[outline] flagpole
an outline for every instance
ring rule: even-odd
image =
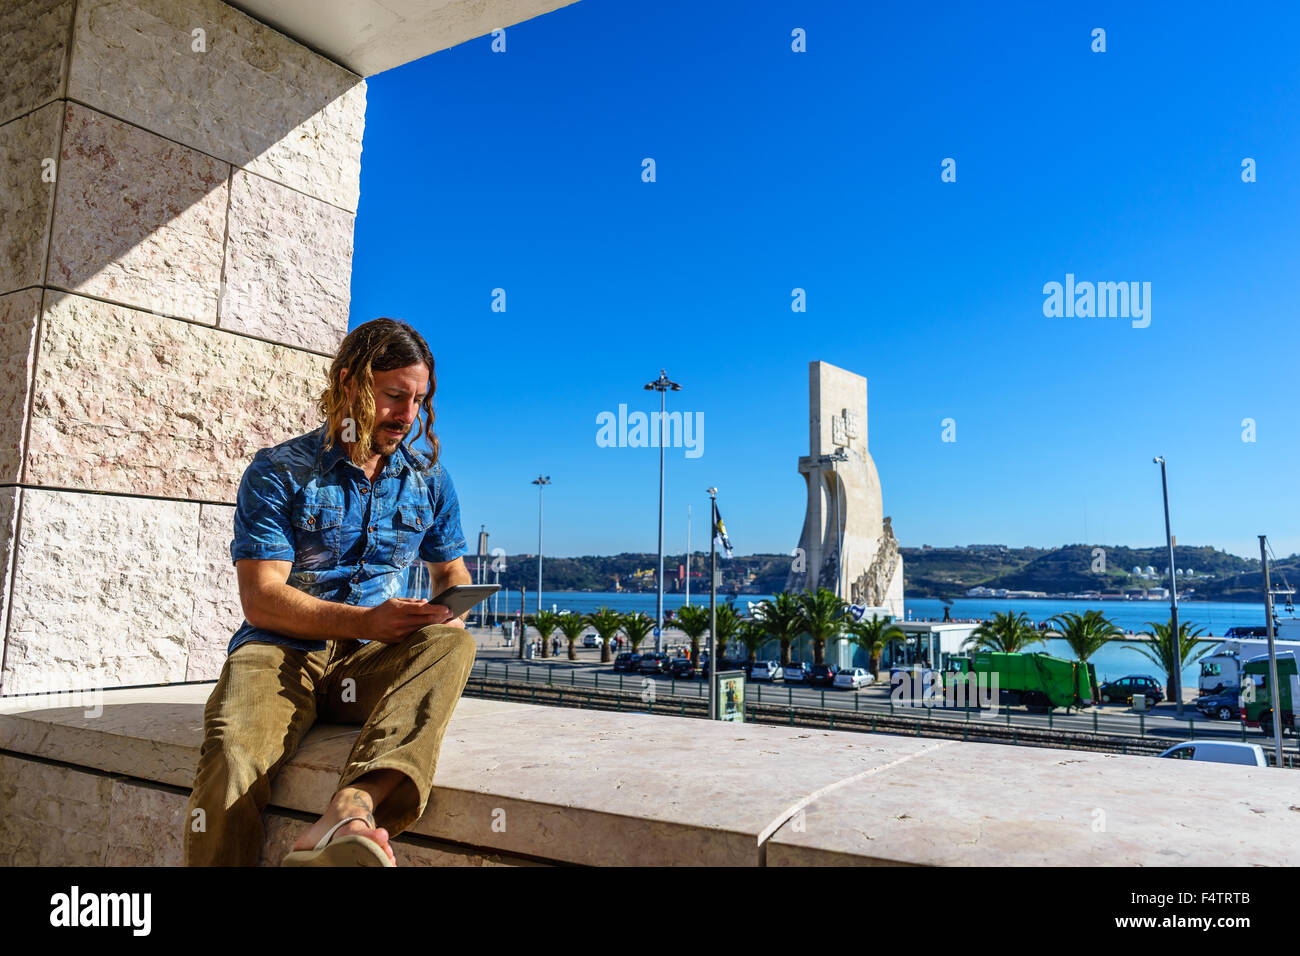
[[[690,584],[691,562],[690,540],[691,538],[691,507],[688,503],[688,520],[687,543],[686,566],[685,603],[688,607],[690,603]]]
[[[719,668],[717,656],[716,627],[716,531],[717,527],[716,488],[711,487],[707,489],[711,499],[710,572],[710,642],[709,659],[710,675],[709,698],[709,720],[717,720],[717,707],[716,692]]]

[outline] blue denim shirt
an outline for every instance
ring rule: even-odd
[[[357,606],[374,606],[406,593],[407,568],[417,559],[444,563],[467,553],[456,491],[447,471],[437,462],[426,472],[404,443],[385,462],[372,484],[337,441],[328,451],[324,450],[325,427],[258,452],[243,475],[237,497],[231,558],[293,561],[287,584],[315,597]],[[254,627],[245,620],[228,644],[228,655],[247,641],[275,643],[310,651],[326,649],[327,642],[297,639]]]

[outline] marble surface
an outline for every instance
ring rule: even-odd
[[[70,23],[73,10],[73,0],[8,0],[0,6],[0,64],[4,64],[4,82],[0,86],[0,124],[45,104],[62,94]]]
[[[576,0],[404,0],[233,0],[234,4],[366,77],[479,37],[487,49],[488,35],[495,29],[505,29],[566,6]]]
[[[197,565],[194,593],[194,609],[190,627],[186,676],[187,681],[216,680],[225,661],[230,638],[243,621],[243,611],[239,596],[236,569],[230,557],[229,547],[233,536],[233,506],[202,504],[200,508]]]
[[[257,450],[317,428],[314,400],[324,385],[328,359],[310,353],[79,296],[48,293],[35,375],[35,394],[25,480],[28,484],[233,503],[242,473]]]
[[[20,479],[28,420],[30,389],[35,367],[36,330],[41,307],[42,292],[40,288],[30,288],[0,296],[0,482],[16,482]]]
[[[354,216],[329,204],[239,169],[232,177],[227,233],[225,270],[218,323],[221,328],[333,356],[347,333]]]
[[[0,866],[183,866],[183,829],[187,824],[187,795],[183,792],[0,754]],[[394,840],[395,853],[403,866],[537,866],[536,862],[503,854],[488,854],[450,845],[429,845],[400,836]],[[259,865],[278,866],[310,821],[269,808],[264,815],[266,834]]]
[[[591,865],[822,865],[826,864],[1017,865],[1294,865],[1300,861],[1300,809],[1291,772],[1098,754],[836,731],[716,723],[658,715],[588,711],[462,697],[445,737],[430,805],[411,833],[468,847],[481,856],[500,853]],[[202,712],[211,684],[105,692],[100,717],[72,708],[41,707],[37,698],[0,699],[0,748],[188,788],[200,743]],[[317,724],[273,784],[273,806],[313,814],[329,798],[357,728]]]
[[[84,293],[169,316],[211,324],[216,322],[230,166],[207,155],[71,102],[67,105],[59,172],[58,196],[52,226],[47,284],[57,288]]]
[[[58,137],[63,111],[60,104],[52,103],[0,126],[0,294],[40,284],[43,277],[56,184],[48,180],[49,175],[57,176],[59,167],[52,165],[58,156]]]
[[[799,818],[787,822],[766,844],[767,866],[916,864],[954,866],[1295,866],[1300,860],[1300,798],[1296,797],[1297,771],[1121,755],[972,743],[957,744],[914,757],[885,773],[850,782],[810,801]]]
[[[193,503],[86,494],[25,488],[23,494],[8,612],[8,625],[0,692],[13,693],[184,680],[193,604],[199,504]]]
[[[355,213],[359,196],[360,156],[365,107],[365,81],[326,58],[218,0],[78,0],[68,96],[161,136]]]
[[[107,776],[68,772],[62,768],[0,754],[0,867],[29,865],[102,866],[105,862],[105,836],[108,832],[114,780]]]

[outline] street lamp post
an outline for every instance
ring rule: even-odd
[[[1166,463],[1162,455],[1152,459],[1160,465],[1161,471],[1167,542],[1169,557],[1170,582],[1171,634],[1173,654],[1172,677],[1176,708],[1176,717],[1181,719],[1183,715],[1182,684],[1181,685],[1182,657],[1176,587],[1176,571],[1173,540],[1171,532],[1167,486]]]
[[[834,591],[836,597],[841,597],[842,572],[843,562],[841,525],[838,507],[840,491],[836,467],[836,463],[849,460],[847,454],[841,447],[834,454],[819,456],[819,464],[830,464],[833,473],[834,512],[837,540],[836,565],[836,579]]]
[[[539,474],[539,477],[531,482],[539,487],[539,530],[538,557],[537,613],[541,613],[542,587],[542,554],[543,504],[543,487],[551,483],[549,476],[543,476]]]
[[[716,536],[715,532],[717,521],[716,496],[717,492],[716,487],[708,487],[707,491],[711,500],[710,551],[710,598],[709,681],[709,720],[716,720],[718,716],[716,695],[717,679],[719,664],[717,657],[716,624]]]
[[[485,524],[481,524],[476,569],[478,579],[476,583],[481,584],[485,583],[485,572],[484,563],[488,553],[488,545],[489,535],[485,529]]]
[[[659,461],[658,558],[656,627],[655,632],[655,650],[658,654],[662,649],[664,583],[663,578],[664,561],[663,540],[664,514],[664,434],[666,399],[665,394],[667,390],[679,391],[682,386],[668,379],[665,370],[661,369],[660,378],[645,385],[645,390],[657,390],[661,396],[661,410],[658,429]]]
[[[1269,660],[1269,687],[1273,688],[1273,728],[1275,759],[1276,766],[1280,768],[1284,766],[1282,759],[1282,722],[1280,714],[1280,703],[1281,699],[1277,671],[1272,598],[1270,583],[1266,535],[1259,536],[1265,600],[1266,620],[1266,631]]]

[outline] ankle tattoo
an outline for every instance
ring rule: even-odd
[[[349,809],[353,812],[364,812],[368,824],[371,829],[375,829],[376,825],[373,815],[373,807],[369,795],[362,791],[357,790],[352,792],[351,796]]]

